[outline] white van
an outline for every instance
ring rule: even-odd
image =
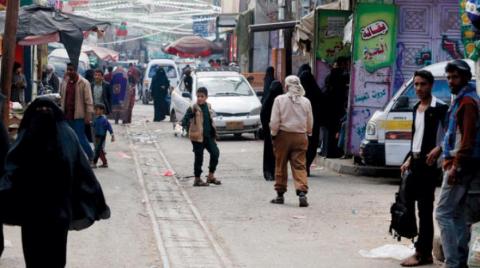
[[[375,112],[367,124],[365,137],[360,147],[360,156],[364,164],[378,166],[398,166],[402,165],[405,158],[410,149],[412,135],[411,131],[413,115],[412,114],[413,107],[418,101],[413,83],[413,77],[408,82],[403,85],[388,103],[383,110]],[[446,103],[449,104],[451,100],[450,90],[446,79],[445,68],[449,61],[445,61],[428,66],[423,69],[431,72],[435,78],[435,82],[433,86],[432,94]],[[470,60],[465,60],[470,66],[473,76],[473,81],[476,81],[475,76],[475,63]],[[480,88],[476,88],[478,92]]]
[[[155,75],[157,71],[160,67],[164,69],[170,82],[171,87],[175,87],[179,84],[180,78],[180,74],[178,68],[176,64],[173,60],[167,59],[154,59],[149,62],[145,72],[143,84],[142,101],[144,104],[148,104],[148,102],[152,100],[150,87],[152,82],[152,79]]]

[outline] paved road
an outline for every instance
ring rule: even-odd
[[[398,262],[393,260],[365,259],[357,251],[397,243],[388,235],[389,217],[388,209],[398,186],[391,180],[343,176],[318,168],[314,172],[314,177],[310,179],[309,208],[300,208],[293,190],[286,193],[287,203],[282,206],[269,204],[269,200],[275,195],[272,183],[263,180],[261,170],[262,162],[262,142],[246,136],[242,139],[225,138],[219,141],[221,156],[217,177],[225,184],[206,188],[192,188],[193,156],[190,142],[185,138],[174,137],[171,124],[167,122],[157,123],[150,122],[153,106],[136,105],[134,123],[128,127],[116,126],[118,142],[107,145],[108,156],[111,162],[110,170],[96,170],[113,212],[112,219],[98,223],[84,232],[71,233],[69,243],[69,267],[344,267],[398,267]],[[14,246],[7,249],[0,263],[0,267],[23,267],[18,228],[9,226],[6,230],[6,239],[11,240]],[[168,171],[175,171],[175,176],[168,176]]]

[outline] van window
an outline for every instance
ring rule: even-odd
[[[158,69],[158,68],[162,67],[165,71],[167,75],[168,78],[173,79],[177,78],[177,73],[174,66],[166,66],[156,65],[152,65],[150,68],[149,72],[148,77],[151,78],[155,75]]]
[[[451,95],[447,80],[439,80],[435,80],[432,91],[433,95],[447,104],[449,104]],[[414,105],[419,101],[416,95],[413,83],[410,83],[406,89],[401,96],[408,97],[408,107],[401,107],[401,105],[394,105],[392,111],[393,112],[399,112],[409,110],[409,111],[413,110]],[[400,97],[397,101],[401,99]]]

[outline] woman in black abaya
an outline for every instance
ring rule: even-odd
[[[275,80],[275,72],[274,67],[270,66],[266,69],[265,77],[264,78],[264,82],[263,95],[261,101],[263,105],[265,101],[268,95],[269,95],[269,90],[270,92],[272,82]]]
[[[309,143],[307,153],[307,171],[309,177],[310,175],[310,168],[317,154],[317,150],[319,146],[320,140],[320,127],[325,124],[325,117],[326,115],[325,106],[322,102],[324,99],[321,90],[316,83],[315,79],[311,73],[309,68],[305,68],[305,70],[299,76],[301,83],[304,88],[306,93],[305,97],[310,100],[312,106],[313,120],[313,125],[312,136],[309,136]]]
[[[274,101],[276,97],[283,94],[283,90],[282,85],[278,80],[274,80],[271,84],[268,95],[266,96],[261,112],[261,120],[264,136],[264,143],[263,166],[263,171],[264,177],[267,181],[271,181],[275,180],[275,156],[274,156],[272,140],[269,126],[273,105]]]
[[[48,267],[53,268],[63,268],[66,264],[68,230],[81,230],[89,227],[97,220],[110,218],[110,211],[105,201],[101,187],[94,174],[74,132],[67,124],[59,107],[51,101],[46,99],[36,99],[27,109],[20,125],[17,139],[8,153],[5,166],[5,175],[0,178],[0,218],[3,223],[21,226],[22,240],[26,268]]]

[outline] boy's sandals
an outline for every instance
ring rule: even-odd
[[[199,179],[195,179],[193,186],[196,187],[202,187],[209,186],[209,183],[207,182],[205,182],[198,178]]]
[[[406,267],[413,267],[431,264],[433,263],[433,258],[430,254],[430,256],[422,256],[421,254],[415,253],[415,254],[404,260],[401,264],[401,266]]]
[[[207,183],[217,185],[221,185],[221,181],[216,179],[215,177],[211,177],[211,178],[207,176]]]

